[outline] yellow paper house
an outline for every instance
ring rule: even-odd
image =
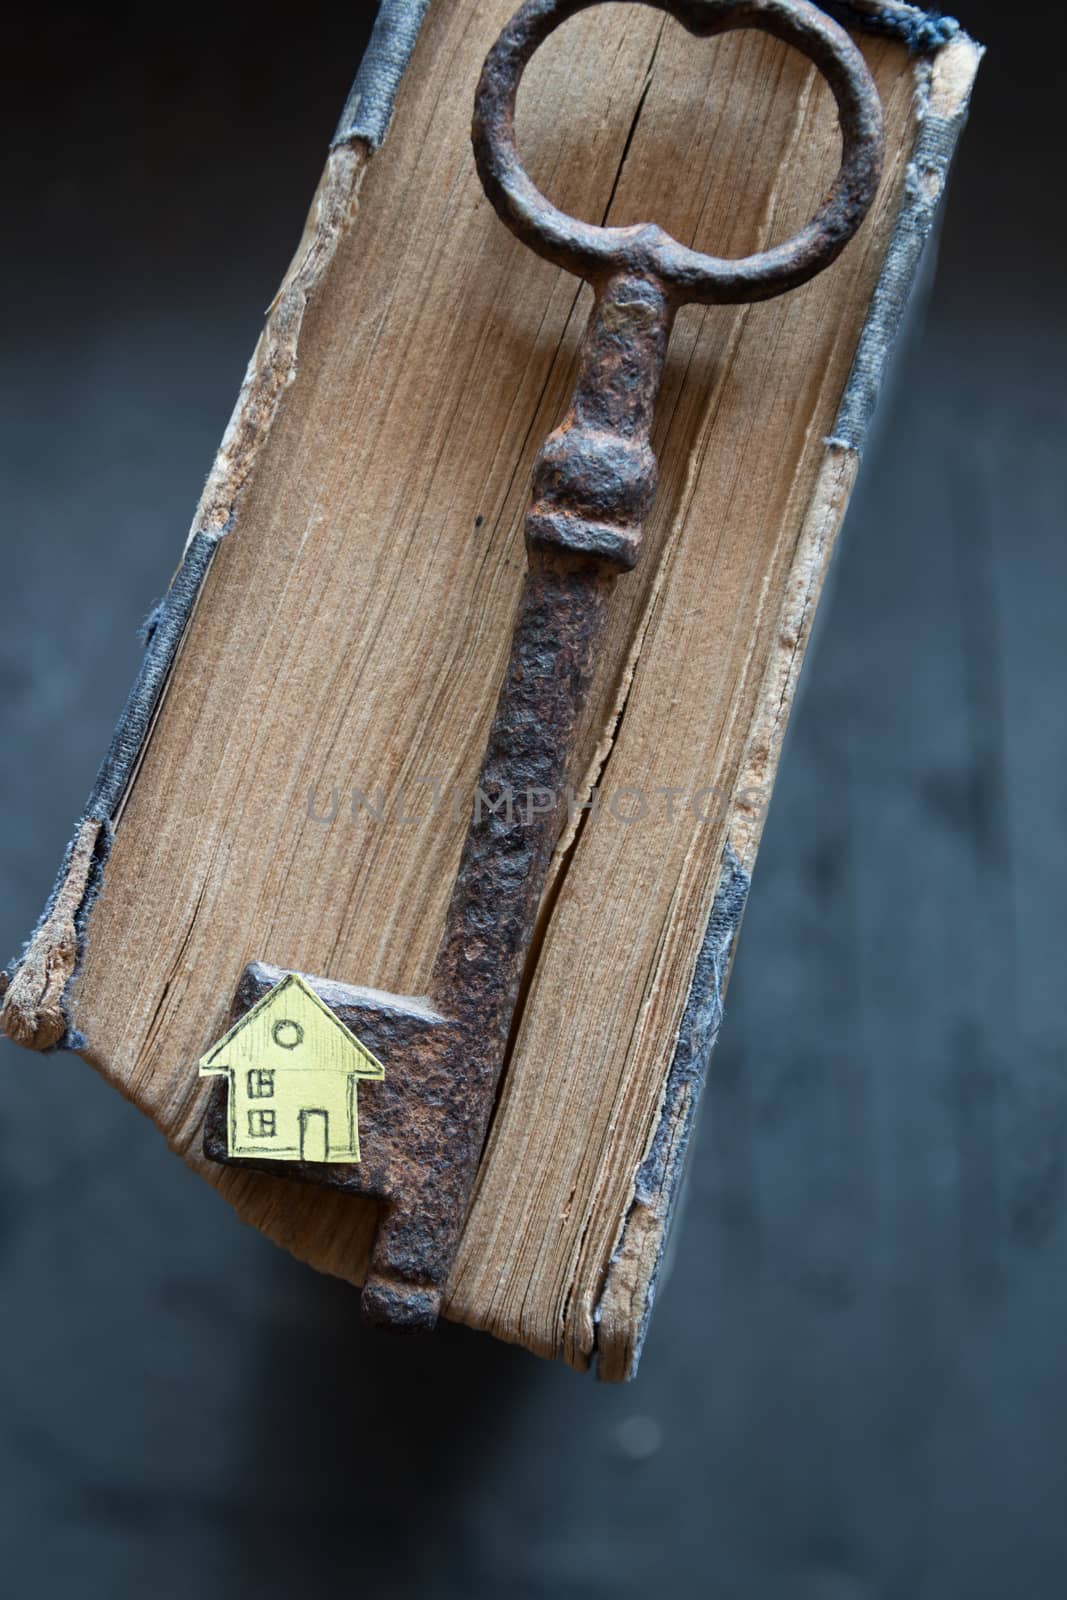
[[[199,1075],[229,1077],[228,1152],[231,1157],[320,1162],[359,1162],[357,1080],[384,1078],[384,1067],[297,974],[290,974],[280,981],[226,1033],[199,1062]]]

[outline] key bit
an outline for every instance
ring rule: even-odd
[[[362,1302],[368,1320],[403,1330],[431,1327],[437,1318],[481,1155],[551,854],[560,834],[576,733],[617,578],[635,565],[658,474],[649,436],[673,317],[684,303],[723,304],[766,299],[801,285],[830,264],[857,230],[876,192],[883,155],[879,97],[861,55],[844,31],[807,0],[647,0],[702,38],[747,26],[765,30],[804,52],[826,78],[836,98],[842,135],[841,170],[814,219],[788,242],[741,259],[712,258],[679,244],[655,224],[601,228],[563,214],[536,189],[522,166],[514,138],[514,105],[523,68],[554,28],[599,0],[527,0],[488,54],[477,91],[472,133],[477,170],[498,216],[528,247],[591,284],[595,295],[569,411],[537,456],[525,529],[528,563],[509,656],[478,784],[493,803],[474,807],[426,998],[415,999],[314,979],[301,980],[256,962],[244,971],[231,1016],[233,1028],[203,1060],[201,1071],[221,1074],[205,1122],[205,1152],[213,1161],[235,1162],[377,1198],[382,1205]],[[325,1110],[299,1109],[299,1139],[285,1160],[274,1159],[272,1140],[287,1137],[268,1101],[280,1094],[275,1075],[297,1065],[318,1005],[352,1054],[324,1045],[325,1055],[348,1079],[350,1127],[336,1150],[328,1132],[313,1149],[304,1134]],[[235,1095],[257,1095],[237,1109],[249,1116],[253,1153],[241,1155]],[[311,1072],[284,1103],[328,1093]],[[501,797],[536,794],[552,802],[524,808]]]

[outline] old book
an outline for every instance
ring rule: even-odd
[[[532,458],[569,396],[590,291],[522,247],[493,215],[474,171],[468,134],[479,67],[515,0],[385,0],[292,265],[270,311],[170,590],[157,610],[139,676],[41,922],[7,979],[2,1026],[30,1048],[73,1048],[154,1119],[172,1146],[250,1223],[315,1267],[360,1283],[376,1215],[370,1202],[205,1160],[201,1144],[209,1086],[195,1064],[223,1030],[237,979],[248,961],[409,994],[422,993],[437,945],[509,641],[524,562],[521,534]],[[888,0],[856,0],[825,7],[854,31],[881,92],[888,137],[885,174],[870,218],[836,265],[799,291],[759,305],[684,310],[675,327],[656,421],[661,484],[640,567],[619,583],[583,727],[573,815],[558,845],[500,1091],[444,1309],[448,1317],[617,1380],[636,1368],[697,1099],[720,1022],[727,973],[804,649],[890,347],[942,192],[981,52],[953,23]],[[653,218],[684,242],[738,256],[790,235],[814,210],[837,165],[833,100],[805,60],[762,33],[739,32],[699,45],[658,10],[594,6],[553,35],[529,68],[519,102],[519,140],[533,176],[557,204],[581,217],[625,223]]]

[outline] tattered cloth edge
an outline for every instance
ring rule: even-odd
[[[722,1020],[731,955],[750,886],[750,875],[727,841],[720,876],[651,1138],[635,1175],[632,1197],[609,1263],[596,1309],[598,1378],[619,1382],[636,1376],[663,1267],[668,1234],[680,1192],[695,1115]],[[899,37],[917,54],[930,48],[947,56],[947,45],[967,53],[962,82],[938,83],[938,54],[917,67],[916,134],[905,178],[904,195],[832,432],[825,442],[828,459],[840,451],[859,456],[871,421],[892,349],[947,180],[950,163],[967,117],[974,68],[982,53],[954,21],[902,5],[868,6],[860,1],[823,6],[845,24]],[[600,1337],[609,1304],[626,1307],[620,1321],[637,1331],[624,1342]],[[750,869],[753,849],[744,851]]]
[[[400,82],[409,61],[430,0],[382,0],[372,35],[346,101],[331,143],[333,149],[356,140],[364,140],[372,151],[380,148],[389,127]]]
[[[167,593],[145,624],[146,649],[140,668],[43,913],[20,958],[0,977],[3,999],[0,1027],[13,1041],[33,1049],[79,1048],[84,1041],[68,1026],[66,992],[80,960],[86,922],[101,883],[112,840],[112,819],[140,758],[162,688],[167,679],[218,541],[201,533],[192,540]]]

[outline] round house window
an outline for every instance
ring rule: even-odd
[[[303,1040],[304,1031],[301,1025],[292,1019],[280,1019],[273,1024],[272,1034],[273,1040],[279,1047],[289,1050],[296,1048]]]

